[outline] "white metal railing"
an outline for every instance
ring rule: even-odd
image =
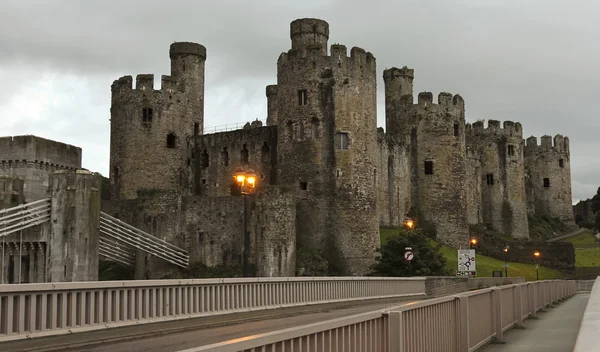
[[[116,241],[104,236],[99,236],[99,254],[108,260],[120,263],[126,266],[133,267],[135,264],[135,255],[131,247],[123,245]]]
[[[189,266],[189,256],[187,251],[169,243],[164,240],[151,235],[126,223],[103,212],[100,212],[100,231],[102,235],[109,237],[119,242],[141,250],[147,253],[162,259],[178,266],[185,268]]]
[[[593,288],[590,291],[589,299],[582,320],[573,352],[594,352],[598,350],[598,333],[600,330],[600,277],[594,280]]]
[[[139,324],[289,307],[384,298],[425,296],[425,278],[334,277],[292,277],[288,278],[260,278],[117,281],[0,285],[0,342],[28,338],[63,334]]]
[[[590,293],[596,281],[597,280],[577,280],[577,293]]]
[[[266,120],[261,120],[257,119],[253,121],[242,122],[219,125],[218,125],[206,127],[203,128],[203,134],[210,134],[214,133],[231,131],[236,130],[243,129],[243,128],[247,123],[252,124],[253,122],[260,121],[262,124],[262,126],[266,126]]]
[[[5,209],[0,209],[0,237],[6,236],[13,233],[47,222],[50,218],[50,207],[51,203],[50,198],[46,198],[40,200]]]
[[[554,280],[531,282],[501,286],[406,304],[394,307],[292,328],[244,337],[209,345],[178,351],[182,352],[247,352],[270,351],[296,351],[310,352],[314,351],[399,352],[444,351],[447,352],[472,352],[493,340],[502,341],[504,331],[520,325],[528,316],[535,316],[537,311],[558,301],[563,300],[575,294],[576,287],[575,282]]]

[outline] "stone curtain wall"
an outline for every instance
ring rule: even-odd
[[[47,192],[49,184],[49,175],[55,170],[73,170],[81,168],[82,148],[30,135],[25,136],[5,137],[0,138],[0,176],[19,178],[24,181],[23,195],[25,203],[48,197]]]

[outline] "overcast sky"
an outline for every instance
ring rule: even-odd
[[[330,44],[337,43],[365,48],[376,56],[378,75],[378,125],[385,126],[382,69],[394,66],[415,68],[415,95],[421,91],[460,93],[466,101],[467,122],[482,119],[513,120],[523,123],[525,137],[561,134],[570,137],[573,195],[574,201],[592,196],[600,184],[600,126],[598,97],[600,82],[600,22],[596,19],[600,9],[599,1],[556,0],[394,0],[302,0],[126,1],[0,0],[0,135],[32,134],[83,147],[83,167],[108,175],[110,86],[118,76],[155,73],[155,87],[160,87],[160,74],[169,74],[168,46],[175,41],[199,42],[207,47],[205,110],[205,127],[266,118],[265,85],[276,83],[276,62],[279,54],[290,47],[289,23],[296,18],[317,17],[330,23]]]

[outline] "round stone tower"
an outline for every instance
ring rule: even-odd
[[[202,132],[204,105],[204,79],[206,52],[205,47],[199,44],[187,42],[171,43],[169,54],[171,61],[171,76],[162,75],[162,85],[159,91],[154,89],[154,74],[141,74],[136,77],[136,86],[132,88],[132,76],[121,77],[112,84],[110,169],[111,195],[112,199],[131,199],[137,197],[137,191],[145,189],[178,190],[189,194],[192,186],[192,154],[193,134]]]
[[[331,53],[327,56],[328,25],[325,21],[314,19],[300,19],[291,23],[292,49],[280,55],[278,62],[277,96],[278,154],[278,179],[280,183],[294,186],[298,192],[297,219],[297,233],[298,247],[319,249],[340,260],[345,274],[365,274],[375,257],[375,251],[379,246],[379,234],[376,207],[376,152],[377,148],[376,103],[376,65],[374,56],[357,47],[352,48],[349,57],[345,45],[331,45]]]
[[[414,69],[410,69],[405,66],[402,68],[392,67],[392,68],[384,70],[383,75],[385,90],[386,122],[386,132],[389,134],[396,135],[400,133],[402,127],[398,122],[400,120],[393,117],[397,115],[396,110],[399,106],[400,100],[408,100],[412,101],[413,95],[413,91]]]

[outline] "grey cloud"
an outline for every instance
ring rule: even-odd
[[[525,137],[562,134],[570,137],[574,195],[581,195],[600,184],[597,153],[600,148],[597,135],[600,125],[596,91],[600,78],[600,50],[595,44],[600,28],[595,18],[600,9],[600,3],[580,0],[484,1],[479,0],[445,1],[424,0],[386,1],[315,0],[298,2],[277,0],[261,1],[232,0],[208,1],[144,1],[104,0],[100,2],[58,0],[28,2],[15,0],[0,2],[0,78],[7,83],[0,87],[0,112],[12,97],[28,90],[30,85],[40,79],[38,72],[43,71],[75,76],[87,83],[87,92],[55,91],[55,95],[73,95],[73,107],[49,109],[43,126],[28,127],[28,118],[24,116],[7,131],[47,131],[57,139],[80,145],[89,145],[94,151],[83,150],[85,161],[106,174],[108,160],[110,85],[118,76],[152,72],[157,76],[169,73],[168,46],[174,41],[195,41],[207,46],[205,126],[211,126],[264,118],[267,112],[263,86],[276,82],[276,64],[279,54],[289,48],[289,23],[296,18],[319,17],[330,23],[330,42],[362,47],[376,55],[378,67],[378,122],[385,125],[382,71],[386,67],[407,65],[415,70],[415,93],[423,91],[460,93],[466,101],[467,120],[490,119],[519,121],[523,124]],[[83,131],[90,128],[97,130],[92,134]]]

